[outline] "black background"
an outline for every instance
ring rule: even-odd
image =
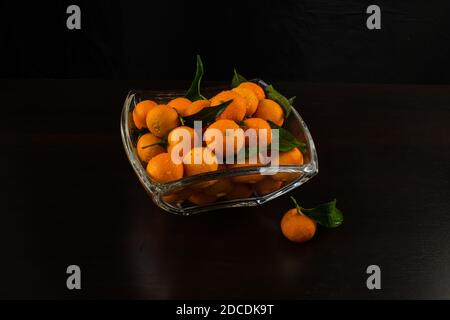
[[[450,115],[450,51],[449,1],[305,1],[202,2],[84,1],[0,2],[0,120],[0,170],[1,194],[0,253],[0,298],[38,298],[249,299],[377,299],[440,299],[450,297],[449,255],[450,219],[450,136],[448,122]],[[272,81],[286,96],[297,96],[295,107],[308,124],[319,152],[320,174],[293,193],[306,208],[336,197],[345,215],[345,224],[337,230],[320,229],[312,241],[301,246],[288,242],[279,231],[281,215],[293,206],[285,196],[260,207],[226,210],[185,218],[164,213],[153,204],[137,180],[124,153],[119,132],[119,119],[124,98],[130,89],[185,89],[191,80],[196,53],[203,55],[207,80],[229,81],[234,66],[246,75]],[[66,30],[66,6],[76,3],[82,9],[82,31]],[[80,265],[82,272],[82,291],[66,290],[66,267],[72,264]],[[380,265],[382,272],[382,291],[366,290],[366,267],[372,264]],[[382,30],[366,29],[366,7],[372,3],[382,7]]]
[[[80,1],[2,1],[0,5],[0,76],[16,78],[60,78],[191,79],[194,55],[200,52],[206,65],[206,78],[213,80],[228,80],[234,66],[250,77],[259,77],[272,80],[299,80],[319,82],[450,83],[450,18],[450,3],[445,0],[417,1],[364,1],[348,0],[234,1],[125,1]],[[66,27],[66,7],[74,3],[81,7],[82,30],[69,31]],[[366,9],[371,4],[380,5],[382,12],[382,30],[368,30],[366,26]]]

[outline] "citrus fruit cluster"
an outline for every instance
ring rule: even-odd
[[[192,86],[198,89],[197,93],[176,98],[161,104],[151,100],[139,101],[131,113],[134,125],[140,133],[136,146],[137,155],[144,165],[150,178],[157,183],[169,183],[183,178],[216,171],[236,168],[259,167],[268,164],[260,162],[260,157],[256,156],[252,162],[248,156],[241,162],[230,163],[223,160],[230,155],[235,156],[243,152],[248,154],[250,131],[256,132],[257,146],[269,146],[272,141],[272,131],[274,127],[281,128],[287,118],[285,110],[275,99],[270,99],[264,88],[257,83],[242,80],[229,90],[224,90],[208,99],[202,96],[199,91],[199,82],[201,77],[196,76],[198,83]],[[220,199],[234,200],[249,198],[255,193],[259,195],[270,194],[298,177],[298,173],[280,173],[271,175],[249,174],[201,182],[192,187],[167,194],[163,198],[167,203],[178,204],[188,201],[196,205],[205,205],[213,203]],[[302,151],[298,147],[294,146],[286,150],[278,152],[276,159],[270,160],[278,165],[302,165],[304,160]],[[203,122],[199,132],[194,126],[192,120]],[[182,144],[189,148],[178,148]]]

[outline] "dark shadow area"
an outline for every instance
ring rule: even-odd
[[[66,25],[66,8],[72,1],[48,1],[39,3],[2,1],[0,13],[0,78],[60,78],[173,79],[185,80],[191,77],[195,53],[201,53],[207,69],[207,78],[211,80],[225,80],[230,78],[234,66],[250,77],[261,77],[266,79],[323,82],[450,83],[450,76],[448,59],[450,55],[449,22],[450,2],[442,0],[431,3],[416,1],[378,1],[381,11],[382,30],[368,30],[366,26],[368,2],[319,0],[285,1],[222,1],[196,3],[172,0],[160,2],[124,1],[76,1],[81,8],[81,30],[67,30]]]

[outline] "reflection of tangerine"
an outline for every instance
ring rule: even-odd
[[[235,183],[231,192],[228,193],[225,197],[225,198],[229,200],[233,200],[246,199],[251,197],[253,192],[251,187],[249,185],[242,183]]]
[[[183,164],[175,164],[171,159],[170,155],[167,153],[161,153],[150,160],[147,166],[147,172],[151,178],[157,182],[161,183],[165,183],[177,180],[182,178],[184,170],[183,168]]]
[[[285,213],[281,221],[281,228],[283,235],[291,241],[301,243],[310,240],[314,235],[316,231],[316,222],[307,216],[300,212],[297,208],[289,210]]]
[[[179,118],[177,112],[173,108],[162,105],[158,105],[150,110],[147,115],[146,120],[147,126],[151,133],[158,137],[162,138],[166,135],[173,129],[179,125]]]
[[[263,89],[258,85],[256,83],[250,82],[243,82],[237,87],[242,87],[253,91],[253,93],[257,96],[258,100],[266,99],[265,98],[265,93]]]
[[[163,147],[157,143],[161,142],[161,139],[157,137],[150,133],[142,135],[139,139],[136,147],[139,158],[144,162],[149,162],[153,157],[157,155],[165,152]]]
[[[157,104],[153,101],[149,100],[145,100],[140,102],[139,102],[134,109],[132,113],[133,119],[134,122],[136,127],[140,130],[144,128],[147,128],[146,121],[146,117],[149,110],[157,106]]]
[[[196,191],[198,192],[194,192],[189,198],[189,201],[192,202],[192,203],[200,206],[207,205],[214,203],[217,199],[215,196],[208,195],[202,192]]]
[[[210,99],[211,107],[217,106],[225,102],[232,100],[232,101],[219,116],[218,119],[225,119],[232,120],[238,123],[243,120],[246,114],[247,110],[247,103],[245,99],[240,95],[230,90],[226,90],[228,91],[223,91],[218,94]]]
[[[186,200],[192,195],[192,191],[189,189],[185,189],[185,188],[181,190],[177,190],[177,191],[173,193],[169,193],[165,194],[162,198],[162,200],[166,202],[166,203],[173,204],[181,203]]]
[[[254,188],[257,194],[260,195],[266,195],[276,191],[281,188],[283,182],[281,181],[274,180],[266,176],[263,180],[255,184]]]
[[[274,123],[279,126],[282,126],[284,122],[284,112],[281,106],[276,102],[272,100],[268,99],[264,99],[259,102],[258,107],[254,115],[254,117],[263,119]]]
[[[246,103],[246,115],[247,117],[251,117],[255,112],[258,106],[259,101],[255,93],[251,90],[244,87],[239,87],[232,89],[232,91],[237,93],[243,97],[245,99]]]
[[[226,179],[221,179],[219,180],[215,183],[207,188],[204,189],[204,193],[211,196],[220,197],[224,196],[231,192],[233,189],[233,184],[230,180],[225,178]]]
[[[218,120],[209,126],[207,130],[205,131],[204,136],[205,141],[208,147],[216,153],[219,158],[222,158],[227,155],[228,146],[229,147],[233,146],[233,150],[234,151],[230,152],[232,156],[237,155],[244,145],[244,132],[234,121],[230,120],[222,119],[223,120]],[[232,133],[231,137],[229,133]]]
[[[191,104],[191,101],[188,99],[183,97],[179,97],[172,100],[168,103],[168,106],[174,108],[180,116],[187,116],[187,111]]]

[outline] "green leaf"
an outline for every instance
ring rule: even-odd
[[[147,128],[144,128],[140,130],[136,128],[132,128],[131,131],[131,136],[133,136],[137,137],[137,140],[139,140],[141,136],[149,132]]]
[[[291,150],[295,148],[299,148],[304,155],[307,151],[307,147],[305,143],[301,142],[294,137],[289,131],[281,127],[270,121],[268,121],[272,129],[278,129],[279,131],[279,151],[284,152],[290,151]]]
[[[168,136],[163,137],[160,141],[159,141],[155,143],[148,145],[142,147],[142,149],[146,149],[153,146],[159,145],[165,148],[167,148],[168,144]]]
[[[197,56],[197,60],[196,71],[194,79],[190,87],[187,92],[186,91],[185,97],[192,101],[201,100],[206,100],[206,98],[200,94],[200,88],[201,82],[204,72],[203,64],[200,56],[198,54]]]
[[[219,105],[214,107],[210,107],[202,109],[201,111],[191,116],[185,117],[183,118],[186,126],[193,127],[195,121],[202,121],[202,126],[207,126],[212,123],[216,121],[216,118],[220,116],[220,115],[233,100],[229,100],[229,101],[224,102]]]
[[[245,159],[249,159],[256,156],[261,152],[265,152],[270,149],[271,145],[267,145],[263,147],[261,146],[251,146],[253,147],[245,146],[243,149],[242,148],[240,152],[245,152],[244,155]]]
[[[234,74],[232,79],[231,86],[233,88],[237,87],[242,83],[247,81],[247,79],[238,73],[236,69],[234,69]]]
[[[265,89],[266,94],[269,99],[273,100],[279,104],[283,109],[284,110],[285,118],[288,118],[292,110],[292,105],[288,99],[276,90],[275,89],[272,85],[268,85]]]
[[[326,203],[320,205],[316,207],[311,209],[307,209],[300,207],[301,212],[317,222],[319,224],[325,227],[330,228],[335,228],[339,226],[343,223],[344,217],[343,219],[343,214],[336,206],[336,198],[333,201]]]
[[[185,126],[185,121],[183,117],[179,114],[178,113],[177,111],[178,117],[180,122],[182,126]]]

